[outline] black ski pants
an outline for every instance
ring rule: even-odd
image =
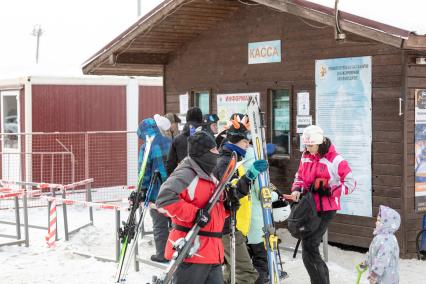
[[[306,269],[310,277],[311,284],[330,284],[328,267],[322,258],[320,254],[319,248],[322,238],[328,227],[328,225],[337,212],[335,211],[325,211],[323,212],[319,212],[319,216],[321,217],[321,222],[317,230],[310,235],[309,237],[302,239],[302,258]]]
[[[254,267],[257,271],[259,275],[258,279],[256,280],[255,284],[260,284],[267,283],[269,278],[268,279],[269,275],[268,262],[267,253],[265,247],[265,245],[263,242],[256,244],[247,244],[248,250],[249,253]]]
[[[198,264],[182,262],[176,271],[173,280],[172,284],[223,284],[224,282],[222,269],[222,265],[218,264]]]

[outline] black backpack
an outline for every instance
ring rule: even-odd
[[[299,239],[303,239],[307,237],[317,230],[320,224],[321,220],[317,213],[316,208],[315,202],[311,192],[307,192],[301,199],[298,203],[293,203],[289,217],[287,220],[288,222],[288,229],[293,237]]]

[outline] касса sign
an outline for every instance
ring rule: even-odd
[[[276,41],[254,42],[248,44],[248,64],[255,64],[266,63],[281,62],[281,40],[274,40]]]

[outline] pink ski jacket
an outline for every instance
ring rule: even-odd
[[[352,172],[346,160],[335,151],[334,145],[331,145],[328,152],[321,158],[319,154],[313,155],[306,151],[302,155],[298,170],[292,187],[292,191],[297,190],[309,190],[310,186],[314,183],[317,178],[324,178],[328,180],[328,185],[331,190],[331,196],[322,196],[322,207],[323,211],[340,210],[340,196],[352,193],[356,187],[356,183],[352,174]],[[319,194],[313,194],[317,211],[321,211]]]

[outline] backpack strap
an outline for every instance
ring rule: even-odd
[[[223,235],[222,232],[217,232],[203,231],[199,231],[198,234],[199,236],[203,236],[215,238],[222,238]],[[172,228],[179,231],[187,233],[193,228],[190,228],[173,223],[172,224]]]
[[[297,254],[300,243],[301,243],[301,239],[298,239],[296,246],[293,253],[293,259],[295,259]]]

